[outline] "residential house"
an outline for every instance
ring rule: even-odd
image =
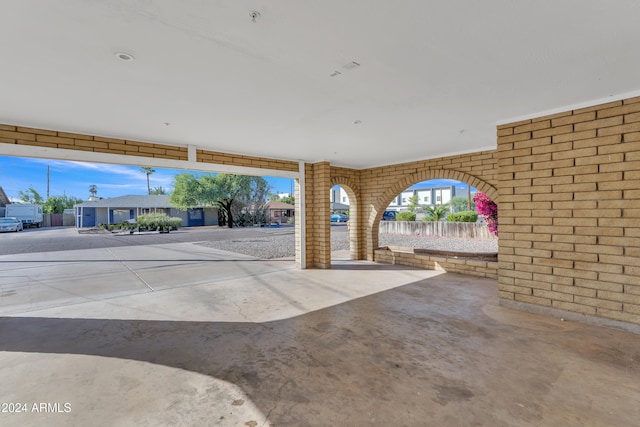
[[[186,210],[181,210],[175,207],[170,203],[168,195],[128,195],[119,197],[93,200],[74,205],[74,212],[77,228],[88,228],[97,226],[101,224],[115,224],[135,220],[139,215],[153,213],[163,213],[171,217],[178,217],[182,219],[182,226],[193,226],[218,225],[218,209],[214,207],[198,207]]]
[[[11,203],[6,194],[1,186],[0,187],[0,217],[4,217],[5,215],[5,206]]]
[[[295,206],[278,201],[270,200],[265,205],[268,213],[267,214],[268,222],[280,224],[289,222],[289,220],[294,218],[295,210]]]

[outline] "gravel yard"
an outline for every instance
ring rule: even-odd
[[[264,259],[295,257],[294,234],[286,234],[258,235],[254,237],[215,241],[209,241],[200,243],[207,246]],[[498,239],[474,239],[430,237],[410,235],[381,234],[379,240],[379,246],[393,246],[448,251],[482,253],[495,253],[498,249]],[[349,236],[346,229],[332,229],[331,238],[331,250],[336,251],[349,250]]]

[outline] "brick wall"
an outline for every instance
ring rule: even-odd
[[[499,195],[499,296],[506,302],[535,305],[584,314],[612,320],[640,324],[640,98],[634,98],[498,126]]]
[[[37,129],[0,124],[0,143],[24,145],[93,152],[178,160],[187,160],[188,152],[186,147],[175,146],[119,139],[49,130]]]
[[[297,162],[273,159],[269,159],[251,156],[224,153],[198,149],[196,150],[197,162],[225,165],[248,167],[298,172],[299,166]]]
[[[366,259],[375,260],[374,250],[378,247],[378,227],[382,213],[394,197],[413,184],[427,180],[440,178],[457,180],[470,184],[479,190],[486,193],[494,200],[498,197],[497,184],[497,152],[493,150],[419,161],[374,168],[359,171],[359,183],[362,211],[359,219],[363,232],[362,237],[365,247],[363,251]]]

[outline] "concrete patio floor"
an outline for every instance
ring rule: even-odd
[[[212,426],[316,426],[353,425],[409,426],[637,426],[640,415],[640,335],[498,307],[496,281],[466,276],[347,260],[336,261],[332,270],[295,270],[292,260],[263,261],[191,243],[0,256],[0,367],[1,401],[0,426],[157,426],[161,425]]]

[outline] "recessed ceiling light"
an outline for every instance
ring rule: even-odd
[[[124,52],[117,52],[115,55],[118,59],[125,62],[132,61],[135,59],[134,56],[128,53]]]
[[[252,22],[255,23],[257,23],[257,21],[261,16],[261,14],[259,12],[255,11],[250,11],[249,16],[250,17]]]

